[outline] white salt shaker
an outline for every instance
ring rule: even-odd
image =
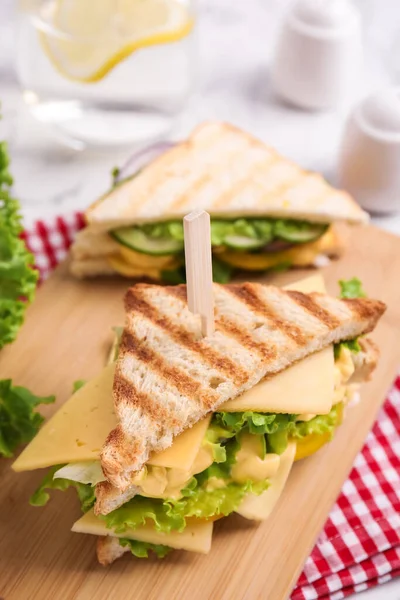
[[[377,213],[388,213],[400,210],[400,87],[390,87],[373,94],[361,102],[351,113],[346,125],[339,154],[338,170],[339,184],[352,194],[364,209]]]
[[[278,94],[291,103],[307,109],[321,109],[333,107],[345,97],[354,84],[360,69],[362,55],[361,22],[359,13],[349,0],[299,0],[293,4],[287,15],[278,41],[271,72],[273,84]]]

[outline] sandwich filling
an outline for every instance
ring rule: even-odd
[[[283,269],[295,266],[306,266],[312,264],[319,255],[334,255],[337,251],[337,244],[333,228],[328,224],[286,219],[255,218],[221,219],[211,220],[211,236],[213,259],[213,280],[222,283],[228,282],[236,270],[246,270],[261,272],[271,269]],[[145,273],[151,278],[173,283],[185,282],[184,255],[184,238],[182,221],[172,221],[139,225],[112,230],[108,234],[119,244],[107,257],[108,264],[121,274],[135,276],[139,272]]]

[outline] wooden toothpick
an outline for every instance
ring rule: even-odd
[[[184,218],[184,236],[187,289],[188,309],[195,314],[199,314],[201,318],[201,328],[203,336],[208,336],[214,334],[214,305],[212,271],[211,246],[210,215],[204,211],[197,210],[192,212]]]

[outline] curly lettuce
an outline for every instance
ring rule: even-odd
[[[44,419],[35,409],[40,404],[48,404],[56,401],[54,396],[43,397],[37,396],[24,387],[17,386],[13,386],[12,381],[8,380],[0,380],[0,456],[8,457],[12,457],[17,447],[22,444],[29,442],[36,434]]]
[[[342,419],[343,407],[343,403],[339,403],[334,405],[329,413],[325,415],[318,415],[308,421],[298,421],[290,426],[290,437],[297,439],[302,439],[310,435],[322,435],[328,432],[332,438],[336,428],[340,425]]]
[[[120,545],[124,547],[128,547],[133,555],[138,558],[148,558],[149,552],[153,552],[159,558],[163,558],[174,549],[168,546],[159,544],[154,544],[130,539],[124,538],[120,538],[119,541]]]
[[[362,282],[358,278],[354,277],[352,279],[339,281],[340,290],[340,298],[345,299],[364,298],[367,296],[362,286]],[[357,337],[354,339],[341,342],[334,345],[334,355],[336,360],[339,356],[342,347],[346,347],[352,352],[356,354],[362,350]]]
[[[186,519],[195,517],[204,519],[219,515],[227,516],[236,510],[240,505],[246,493],[259,494],[267,488],[270,482],[266,481],[257,483],[247,482],[243,484],[221,482],[221,487],[217,487],[218,483],[209,479],[201,484],[194,477],[188,486],[183,491],[183,496],[178,500],[167,500],[147,498],[141,496],[137,496],[119,508],[106,515],[99,517],[105,521],[107,527],[118,533],[122,533],[128,529],[135,529],[149,521],[154,522],[154,528],[158,531],[166,533],[173,531],[182,532],[186,526]]]
[[[81,483],[67,479],[59,478],[54,479],[54,473],[65,465],[57,465],[50,468],[39,486],[30,499],[30,504],[33,506],[45,506],[50,499],[49,490],[55,490],[64,491],[71,487],[76,489],[81,504],[81,508],[84,513],[91,509],[95,502],[95,488],[90,485]]]
[[[11,196],[11,188],[13,181],[9,171],[9,158],[6,142],[0,142],[0,349],[6,345],[14,341],[23,322],[27,304],[33,300],[39,273],[33,268],[34,260],[33,255],[28,251],[24,242],[20,237],[22,232],[20,209],[18,201]]]
[[[352,279],[346,280],[340,280],[339,283],[341,292],[340,295],[341,298],[346,299],[363,298],[367,296],[362,286],[362,282],[358,278],[354,277]]]

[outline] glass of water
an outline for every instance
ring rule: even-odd
[[[168,131],[187,100],[192,89],[195,69],[194,12],[191,0],[23,0],[19,5],[16,61],[17,73],[24,101],[30,112],[35,118],[50,128],[69,145],[78,149],[88,147],[115,147],[144,142],[161,137]]]

